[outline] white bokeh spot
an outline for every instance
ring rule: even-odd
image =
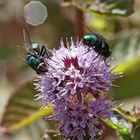
[[[29,3],[25,5],[24,10],[24,18],[26,22],[26,23],[30,24],[34,26],[40,25],[40,24],[44,23],[48,15],[47,11],[47,7],[39,1],[33,1],[29,2]]]

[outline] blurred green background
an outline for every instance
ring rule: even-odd
[[[31,81],[37,76],[35,72],[30,68],[18,54],[16,47],[18,43],[23,45],[23,37],[22,32],[23,28],[26,28],[30,35],[31,40],[40,44],[44,44],[48,49],[59,47],[59,43],[61,38],[66,38],[80,36],[85,32],[89,32],[81,22],[85,24],[91,28],[96,32],[103,35],[108,41],[113,52],[112,57],[114,58],[113,63],[114,67],[117,66],[119,71],[121,71],[124,73],[122,78],[118,79],[113,84],[120,87],[113,87],[110,96],[115,100],[120,100],[124,103],[123,108],[130,110],[134,104],[140,104],[140,0],[135,0],[134,9],[134,13],[127,17],[123,16],[117,16],[115,15],[95,13],[90,11],[80,11],[73,6],[65,6],[70,4],[62,4],[62,1],[56,0],[42,0],[41,2],[47,7],[48,11],[48,16],[44,23],[37,26],[33,26],[26,23],[23,17],[23,9],[25,5],[30,1],[28,0],[1,0],[0,3],[0,97],[0,115],[2,127],[1,125],[0,130],[0,140],[40,140],[46,128],[50,128],[52,125],[50,121],[47,125],[45,121],[41,119],[34,124],[27,126],[23,129],[16,130],[12,133],[8,133],[2,134],[6,131],[2,126],[8,126],[19,121],[37,110],[41,107],[41,104],[33,101],[34,96],[37,92],[32,89],[34,88]],[[118,136],[111,134],[104,138],[104,140],[118,140]],[[51,140],[51,132],[50,137],[46,138]],[[54,139],[59,139],[55,137]]]

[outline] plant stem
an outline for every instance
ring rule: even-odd
[[[77,36],[80,40],[83,36],[84,32],[84,18],[83,11],[82,11],[77,8],[76,9],[75,23],[75,39],[77,39]]]

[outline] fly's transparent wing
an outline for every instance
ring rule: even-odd
[[[27,52],[33,55],[35,55],[36,54],[34,50],[31,48],[32,44],[31,40],[28,33],[25,29],[23,29],[23,33],[24,43],[24,47]]]
[[[17,49],[19,56],[23,59],[24,59],[25,62],[27,60],[25,59],[27,55],[27,52],[22,45],[17,45]]]
[[[101,38],[105,38],[103,36],[96,31],[95,30],[94,28],[85,24],[81,22],[82,25],[91,33],[93,33],[101,37]]]
[[[92,27],[90,27],[85,24],[81,22],[82,25],[91,33],[96,33],[90,28]]]
[[[31,47],[32,43],[30,39],[29,35],[25,29],[23,29],[23,36],[25,49],[27,50],[29,47],[30,45]]]

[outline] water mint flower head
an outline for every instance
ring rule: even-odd
[[[118,75],[112,73],[111,68],[112,70],[110,62],[107,65],[101,57],[97,57],[98,54],[93,50],[88,50],[90,49],[81,42],[83,41],[77,41],[75,44],[71,38],[71,41],[66,43],[66,46],[61,40],[60,46],[58,50],[54,49],[51,51],[52,55],[49,59],[45,57],[45,62],[47,65],[48,72],[44,73],[45,74],[40,75],[36,83],[35,83],[37,91],[40,92],[36,95],[36,99],[41,99],[47,104],[52,104],[54,107],[54,111],[53,118],[59,122],[60,126],[59,131],[60,129],[60,135],[67,139],[77,140],[81,140],[93,138],[94,139],[102,134],[104,129],[103,121],[101,120],[110,118],[112,115],[112,110],[113,104],[111,100],[105,99],[112,85],[114,80]]]
[[[38,89],[39,93],[37,96],[37,99],[41,99],[45,100],[46,103],[53,103],[58,99],[64,98],[64,99],[69,101],[70,97],[78,98],[79,102],[82,99],[80,98],[84,96],[88,93],[92,94],[94,97],[97,96],[106,96],[112,85],[112,81],[114,80],[115,76],[111,71],[110,68],[110,64],[106,65],[106,64],[102,58],[96,56],[99,55],[93,50],[89,51],[88,47],[85,47],[82,42],[78,42],[78,41],[74,44],[75,43],[71,40],[66,46],[64,45],[63,41],[61,41],[60,46],[58,50],[54,49],[52,51],[52,55],[50,59],[45,59],[46,62],[48,67],[48,72],[43,75],[42,74],[39,78],[38,83],[36,83],[37,91]]]

